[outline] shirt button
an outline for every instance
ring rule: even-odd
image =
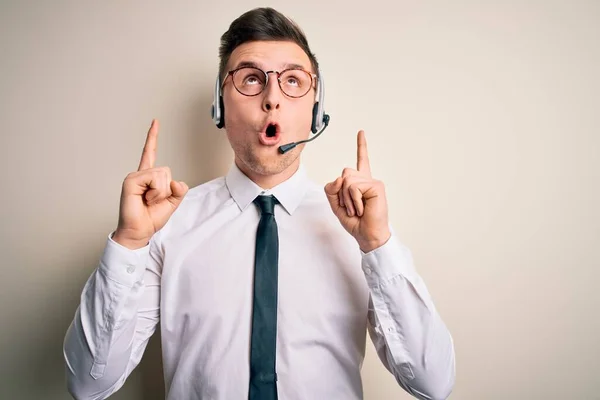
[[[364,270],[367,275],[370,275],[372,271],[371,268],[367,267],[366,266]]]
[[[130,274],[132,274],[135,270],[135,266],[133,265],[129,265],[127,268],[127,272]]]

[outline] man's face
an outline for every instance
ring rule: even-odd
[[[268,84],[261,94],[250,97],[239,93],[234,86],[231,75],[224,81],[223,92],[223,99],[225,111],[225,126],[228,138],[236,157],[236,161],[241,170],[260,175],[272,175],[280,173],[293,164],[297,166],[303,144],[283,154],[279,154],[278,147],[284,144],[306,139],[310,131],[313,105],[315,100],[315,84],[305,96],[298,98],[292,98],[285,95],[279,87],[276,74],[270,72]],[[294,65],[301,66],[304,70],[315,73],[312,69],[308,55],[294,42],[272,41],[255,41],[240,45],[231,54],[226,71],[235,69],[242,64],[253,64],[264,71],[282,71]],[[277,129],[267,127],[273,123]]]

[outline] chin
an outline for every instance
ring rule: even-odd
[[[284,171],[294,163],[299,155],[292,152],[284,154],[283,155],[279,153],[277,147],[274,147],[272,151],[264,152],[251,152],[250,154],[246,154],[242,159],[245,165],[251,169],[255,173],[261,175],[275,175]]]

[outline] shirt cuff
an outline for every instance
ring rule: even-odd
[[[412,256],[409,249],[398,241],[398,240],[393,234],[385,244],[367,253],[361,251],[362,257],[362,261],[361,265],[369,286],[374,287],[388,282],[398,276],[401,275],[409,279],[415,278],[416,272],[413,262]]]
[[[110,279],[126,286],[131,287],[137,282],[141,280],[144,274],[149,254],[150,245],[134,250],[129,249],[116,242],[112,239],[114,232],[111,232],[108,236],[106,247],[100,261],[99,269]]]

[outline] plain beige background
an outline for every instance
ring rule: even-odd
[[[457,355],[457,382],[451,399],[600,399],[597,381],[600,368],[599,280],[600,254],[600,118],[600,3],[596,1],[382,1],[338,2],[281,0],[269,3],[301,24],[321,64],[326,82],[326,107],[332,118],[329,129],[306,149],[302,157],[312,179],[324,184],[355,162],[355,136],[358,129],[366,129],[374,175],[386,183],[392,223],[404,242],[412,249],[419,270],[454,337]],[[232,20],[248,9],[264,4],[239,0],[220,2],[191,1],[120,1],[88,2],[2,1],[0,8],[0,64],[1,270],[0,399],[66,399],[61,342],[77,306],[84,283],[96,265],[109,232],[116,227],[120,186],[125,175],[136,168],[151,118],[160,119],[159,164],[171,166],[175,178],[194,186],[225,173],[233,157],[223,132],[214,128],[209,117],[219,38]],[[161,399],[160,349],[155,335],[144,359],[114,399]],[[369,341],[363,375],[366,400],[409,399],[379,362]]]

